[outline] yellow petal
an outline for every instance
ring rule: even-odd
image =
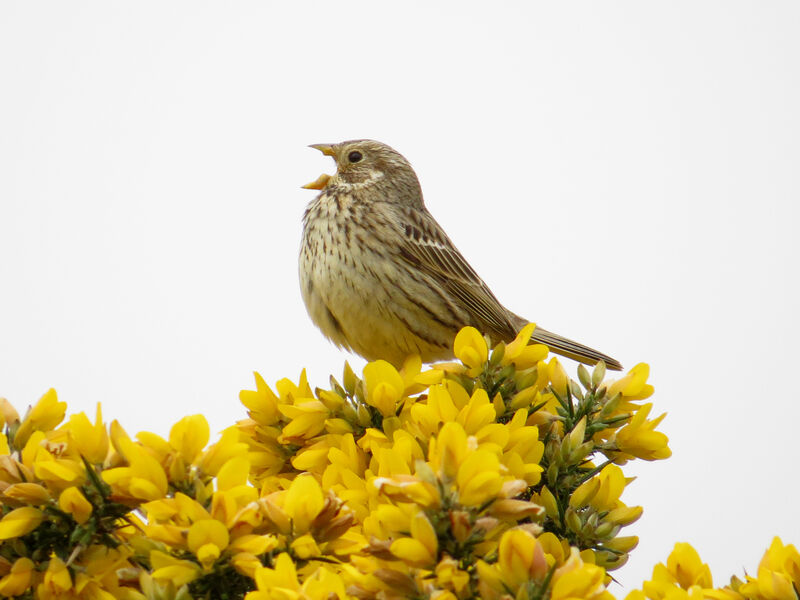
[[[279,588],[296,591],[300,588],[294,563],[287,553],[280,553],[274,563],[274,569],[265,567],[258,569],[256,573],[256,582],[259,590],[269,591],[275,588]]]
[[[549,350],[547,346],[542,344],[530,344],[524,348],[517,357],[513,361],[519,371],[536,366],[539,362],[544,360],[548,356]]]
[[[224,524],[217,520],[213,519],[205,519],[194,523],[189,529],[187,537],[187,545],[191,551],[197,553],[202,546],[210,543],[223,550],[228,546],[230,535]]]
[[[646,383],[649,376],[649,365],[645,363],[640,363],[635,366],[623,377],[609,386],[608,391],[609,398],[619,392],[628,399],[642,399],[647,397],[652,394],[652,387]]]
[[[488,359],[488,348],[485,340],[478,330],[473,327],[464,327],[458,333],[454,341],[454,353],[456,357],[469,367],[473,369],[481,369]]]
[[[5,424],[9,427],[16,425],[21,421],[16,410],[6,398],[0,398],[0,414],[2,414]]]
[[[462,504],[470,506],[477,506],[497,496],[502,486],[502,480],[499,474],[500,463],[497,455],[487,450],[475,450],[461,464],[458,470],[457,480],[459,488],[459,499]]]
[[[217,490],[228,490],[238,486],[247,484],[250,470],[250,462],[246,457],[240,456],[229,460],[222,466],[217,475]]]
[[[65,592],[72,588],[72,580],[68,569],[63,561],[55,555],[51,555],[47,569],[45,573],[44,584],[45,589],[56,593],[52,595],[57,596],[59,592]]]
[[[212,543],[206,543],[197,548],[196,553],[198,560],[207,571],[219,557],[221,552],[220,548],[216,545]]]
[[[378,360],[369,363],[364,367],[363,378],[366,389],[367,403],[377,408],[385,418],[395,414],[397,402],[403,397],[405,386],[402,378],[396,369],[389,362],[382,360]]]
[[[255,580],[255,574],[258,568],[263,567],[261,560],[254,554],[244,552],[240,552],[233,555],[230,560],[230,564],[239,572]],[[247,598],[251,598],[248,593]]]
[[[72,515],[77,523],[82,524],[88,520],[92,513],[93,508],[92,506],[77,487],[68,487],[61,494],[58,502],[61,510]]]
[[[567,375],[563,367],[560,363],[557,358],[553,357],[547,365],[550,381],[555,392],[563,399],[566,397],[568,381]]]
[[[502,486],[502,480],[498,473],[486,471],[480,473],[460,487],[459,499],[462,504],[469,506],[478,506],[498,496]]]
[[[561,569],[566,569],[567,565],[556,571],[552,592],[552,600],[564,600],[578,598],[602,598],[601,593],[605,590],[604,579],[606,575],[605,569],[596,565],[584,563],[579,567],[565,572],[559,577]]]
[[[184,417],[173,426],[170,431],[169,442],[173,449],[179,452],[181,456],[187,464],[193,462],[209,441],[209,426],[207,421],[204,416],[200,414]]]
[[[21,596],[30,586],[35,565],[29,558],[24,557],[16,560],[11,568],[10,572],[3,577],[0,581],[0,595],[7,597]]]
[[[14,443],[17,448],[24,446],[33,431],[50,431],[56,427],[63,419],[66,411],[66,403],[58,401],[56,391],[51,388],[45,393],[33,407],[23,421],[16,433]]]
[[[265,382],[261,375],[258,372],[254,373],[257,388],[255,391],[243,390],[240,393],[240,400],[245,407],[249,409],[250,416],[260,424],[267,426],[275,424],[279,419],[278,405],[279,399]]]
[[[278,542],[276,537],[272,535],[259,535],[251,534],[238,537],[230,544],[230,550],[234,553],[242,552],[257,555],[263,554],[275,548]]]
[[[72,415],[67,426],[70,436],[70,444],[77,450],[79,454],[93,464],[100,464],[104,462],[107,456],[109,448],[109,438],[102,420],[101,404],[97,403],[95,423],[93,425],[84,413],[80,413]]]
[[[286,494],[283,508],[293,521],[295,532],[301,534],[307,532],[313,519],[317,516],[324,506],[324,499],[321,487],[312,475],[301,475],[295,478]]]
[[[627,507],[629,506],[620,506],[608,512],[605,518],[605,520],[614,524],[622,526],[628,525],[639,519],[642,515],[643,510],[641,506]]]
[[[570,498],[569,505],[574,508],[580,508],[586,506],[588,503],[595,495],[600,488],[601,482],[599,478],[595,477],[580,485],[572,494]]]
[[[426,515],[423,511],[418,511],[412,518],[410,526],[412,537],[422,543],[425,547],[430,555],[435,558],[438,551],[438,542],[435,530]]]
[[[520,529],[513,529],[504,533],[500,540],[498,551],[498,566],[504,574],[507,582],[513,590],[531,578],[532,571],[534,564],[534,551],[537,544],[536,539],[527,531]]]
[[[399,559],[405,561],[414,566],[424,566],[429,565],[435,562],[435,558],[426,546],[418,540],[411,538],[401,538],[392,542],[390,549],[391,553]]]
[[[50,492],[46,488],[39,484],[33,483],[17,483],[8,487],[3,491],[3,495],[7,497],[23,501],[29,504],[40,505],[47,503],[51,498]]]
[[[0,540],[4,540],[17,537],[23,536],[37,528],[44,518],[44,514],[41,510],[31,507],[21,507],[10,512],[4,516],[0,522]]]
[[[320,556],[322,554],[313,536],[306,534],[299,537],[292,542],[290,546],[296,557],[305,560]]]
[[[129,493],[136,498],[144,500],[153,500],[161,498],[164,495],[160,488],[151,481],[143,478],[134,477],[130,481],[128,488]]]
[[[165,496],[168,489],[167,477],[161,464],[146,450],[126,437],[119,437],[116,441],[118,449],[131,466],[109,469],[102,472],[103,479],[119,492],[144,500],[156,500]]]
[[[700,557],[696,550],[688,543],[676,543],[667,560],[667,568],[683,589],[687,589],[693,585],[697,584],[704,588],[709,588],[713,587],[712,579],[709,567],[701,561]]]
[[[459,468],[467,452],[467,437],[462,426],[454,422],[448,422],[443,425],[438,436],[435,440],[435,452],[431,459],[435,463],[446,478],[455,479]]]
[[[75,485],[84,481],[84,470],[82,465],[74,461],[67,459],[56,459],[54,460],[37,460],[34,464],[34,472],[38,478],[49,482],[53,482],[57,484],[68,484]]]
[[[187,584],[202,575],[202,570],[196,563],[186,560],[178,559],[163,552],[153,549],[150,553],[150,559],[153,570],[152,577],[157,580],[164,583],[171,581],[177,587]]]
[[[494,422],[496,417],[496,413],[485,390],[481,389],[476,389],[466,406],[461,409],[458,415],[457,420],[464,428],[467,434],[473,435],[484,426]]]
[[[506,345],[506,348],[503,357],[503,363],[507,364],[517,358],[528,344],[531,336],[536,326],[534,323],[529,323],[520,330],[515,339],[515,340]]]

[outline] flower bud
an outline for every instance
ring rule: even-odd
[[[583,525],[579,516],[572,508],[568,508],[565,515],[566,524],[572,531],[576,533],[580,533],[583,529]]]
[[[354,393],[358,379],[351,367],[347,361],[345,362],[343,373],[343,382],[344,388],[351,397]]]
[[[605,363],[601,359],[595,366],[591,378],[592,386],[595,387],[599,386],[603,381],[605,377],[606,373],[606,367]]]
[[[588,371],[584,365],[580,364],[577,370],[578,377],[581,383],[586,389],[590,389],[592,387],[591,382],[591,378]]]

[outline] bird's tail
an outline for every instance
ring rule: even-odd
[[[624,368],[620,362],[610,357],[584,345],[550,332],[537,326],[534,331],[531,337],[532,341],[546,345],[551,351],[561,355],[583,363],[592,365],[602,360],[608,369],[620,371]]]

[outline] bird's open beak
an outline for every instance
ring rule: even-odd
[[[334,153],[332,145],[326,144],[313,144],[308,147],[310,147],[318,150],[327,156],[335,157],[335,153]]]
[[[314,181],[309,183],[302,186],[302,188],[306,189],[321,190],[325,188],[330,180],[330,176],[327,174],[322,174]]]
[[[305,189],[321,190],[326,187],[330,179],[330,175],[326,174],[322,174],[314,181],[302,186]],[[308,147],[310,147],[318,150],[327,156],[335,157],[332,145],[326,144],[313,144]]]

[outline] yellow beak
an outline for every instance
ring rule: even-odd
[[[328,174],[322,174],[314,181],[310,183],[303,185],[302,188],[307,189],[320,190],[324,189],[327,185],[329,181],[330,177]]]
[[[302,186],[305,189],[321,190],[325,188],[330,180],[330,176],[326,174],[322,174],[314,181]],[[332,145],[326,144],[313,144],[308,147],[310,147],[318,150],[327,156],[335,157],[335,153]]]
[[[313,144],[308,147],[310,147],[318,150],[327,156],[335,157],[335,153],[334,153],[332,145],[326,144]]]

